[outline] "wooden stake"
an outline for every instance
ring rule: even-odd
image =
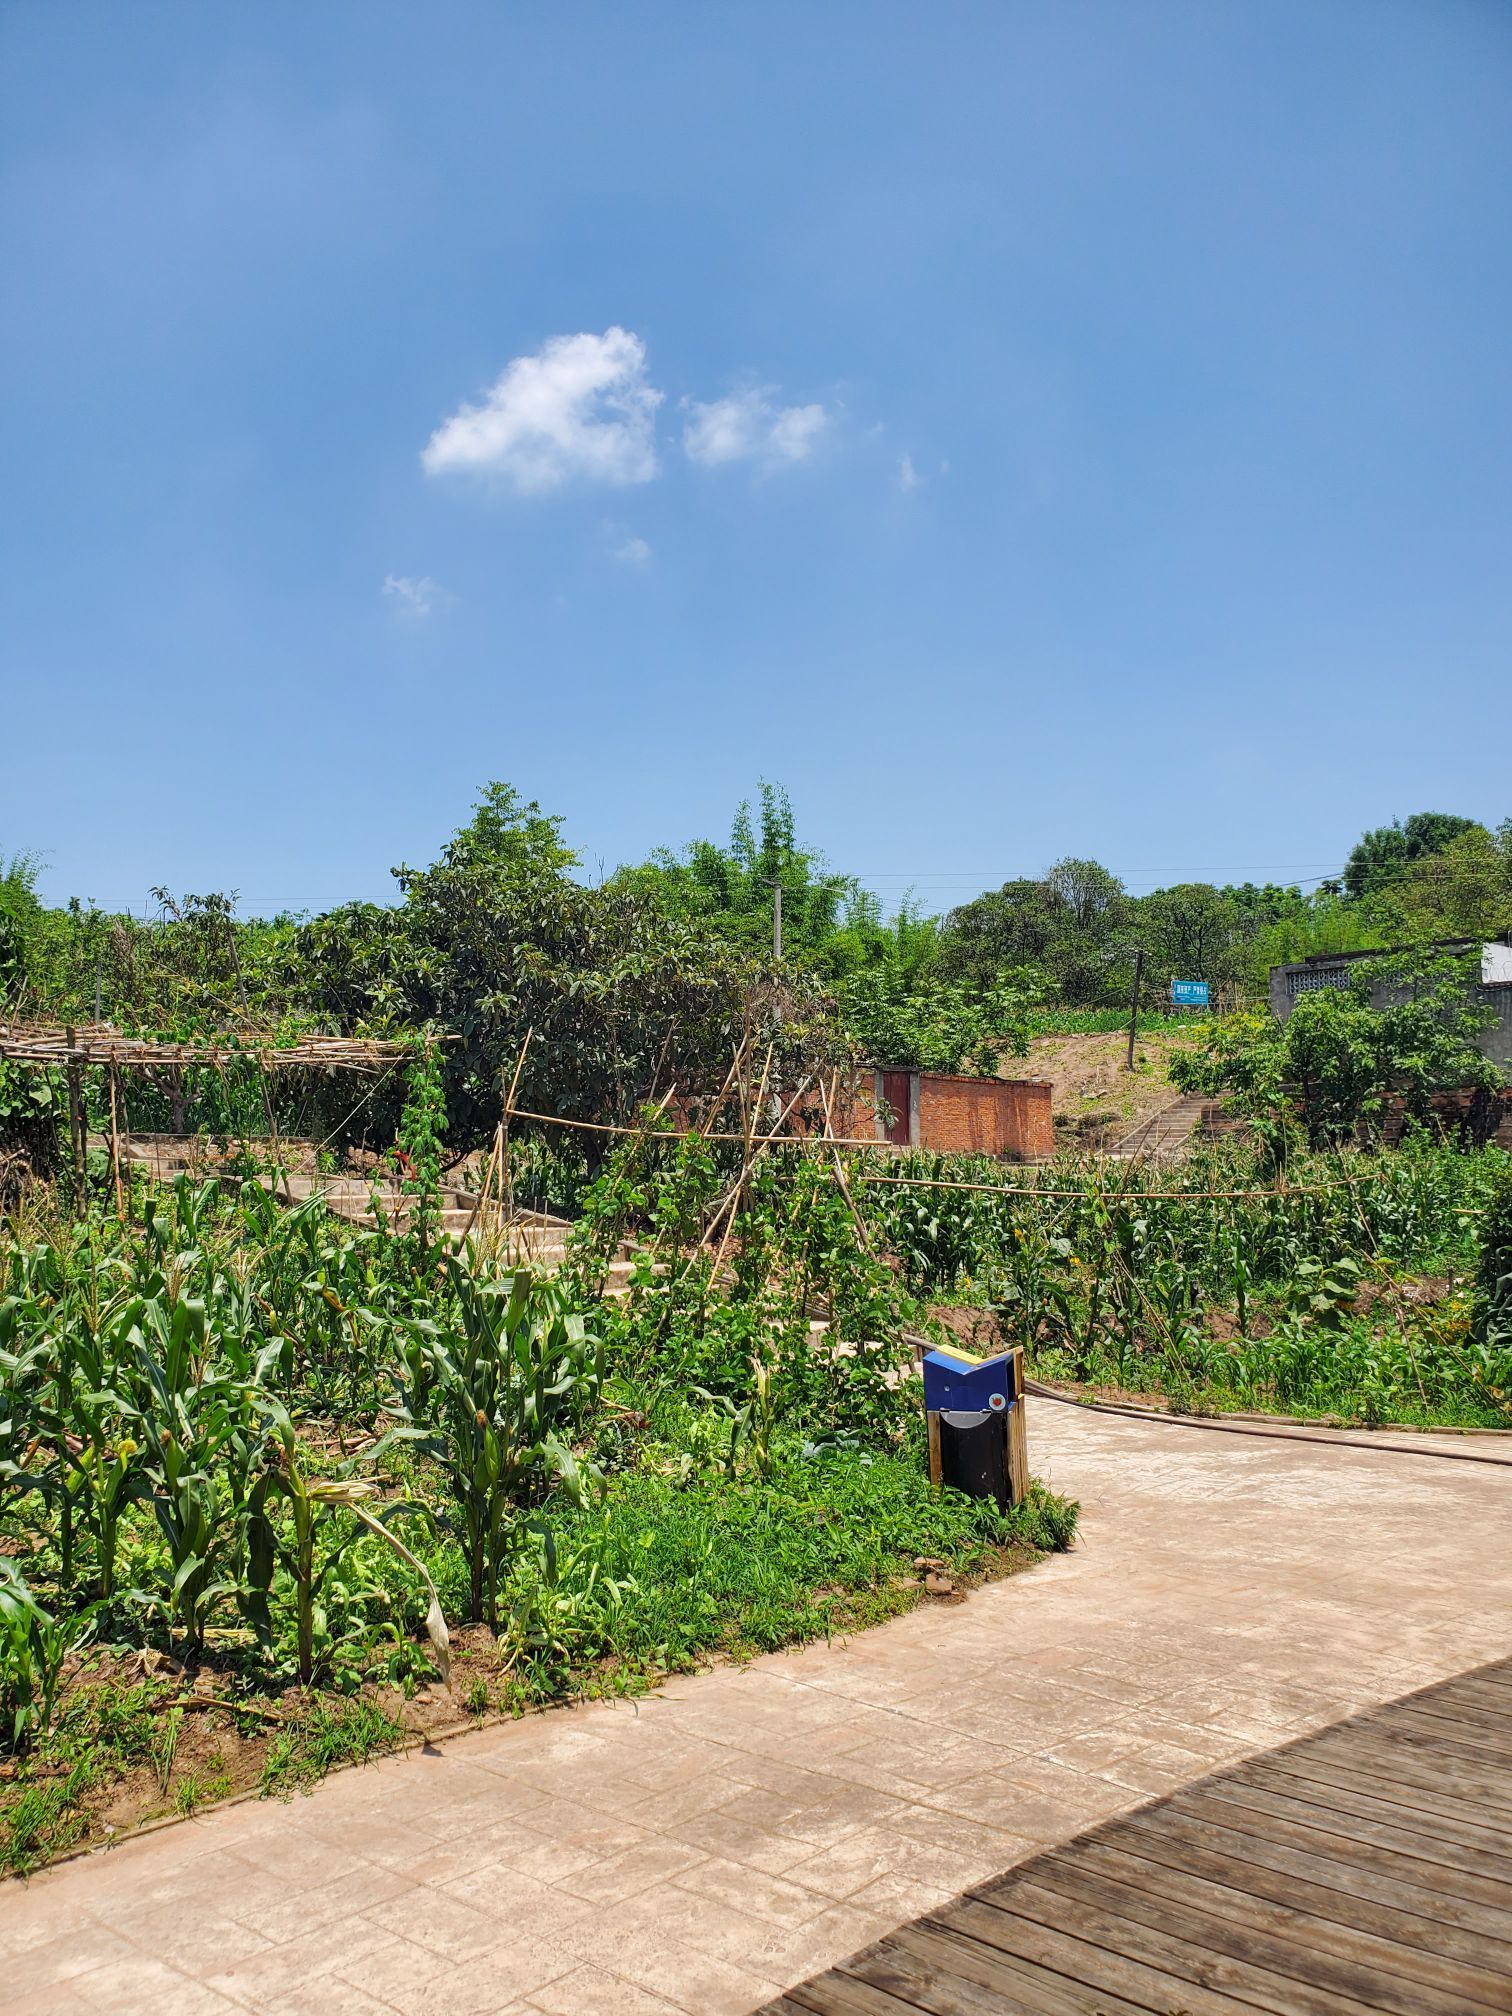
[[[1015,1347],[1010,1353],[1014,1398],[1007,1425],[1008,1442],[1007,1465],[1010,1501],[1013,1506],[1021,1504],[1027,1494],[1030,1479],[1025,1411],[1026,1396],[1023,1347]]]
[[[869,1233],[846,1178],[838,1146],[832,1146],[833,1162],[838,1185],[851,1213],[864,1251],[870,1253],[872,1249]],[[821,1082],[820,1089],[824,1104],[826,1137],[833,1145],[835,1136],[831,1090]],[[832,1086],[838,1087],[838,1072],[832,1078]]]
[[[1134,1072],[1138,1005],[1144,955],[1142,948],[1137,948],[1135,968],[1132,988],[1126,1069],[1130,1072]]]
[[[509,1159],[509,1119],[534,1032],[532,1026],[527,1031],[504,1101],[498,1137],[501,1195],[501,1206],[505,1222],[512,1225],[514,1218],[514,1202],[511,1169]]]

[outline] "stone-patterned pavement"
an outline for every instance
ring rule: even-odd
[[[334,1778],[307,1799],[236,1806],[0,1889],[0,2008],[14,2016],[151,2011],[163,2016],[709,2016],[745,2011],[968,1885],[1131,1805],[1359,1708],[1512,1651],[1512,1474],[1491,1467],[1101,1418],[1038,1402],[1030,1415],[1035,1468],[1083,1502],[1083,1536],[1075,1552],[955,1604],[930,1607],[852,1640],[673,1682],[652,1701],[552,1713]]]

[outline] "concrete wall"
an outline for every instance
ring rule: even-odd
[[[1322,959],[1271,968],[1268,999],[1273,1012],[1284,1024],[1302,993],[1349,987],[1351,973],[1362,962],[1357,958],[1333,960]],[[1486,980],[1479,986],[1466,990],[1470,1005],[1490,1011],[1494,1019],[1479,1038],[1478,1048],[1506,1074],[1512,1075],[1512,980]],[[1381,984],[1371,986],[1370,1004],[1379,1009],[1410,999],[1408,988]],[[1483,972],[1501,970],[1497,960],[1483,960]],[[1487,946],[1487,954],[1507,953],[1507,947]]]

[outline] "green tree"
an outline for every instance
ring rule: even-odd
[[[658,884],[630,878],[588,888],[568,873],[574,858],[561,842],[558,824],[507,786],[495,784],[431,867],[398,871],[406,893],[395,909],[353,905],[298,930],[288,947],[285,983],[320,1020],[437,1028],[458,1038],[444,1047],[449,1142],[458,1149],[490,1138],[509,1076],[530,1035],[517,1103],[569,1118],[628,1121],[645,1099],[676,1085],[690,1093],[723,1076],[735,1045],[752,1026],[776,1047],[779,1066],[838,1055],[839,1035],[818,989],[731,944],[692,915],[669,906]]]
[[[1435,1092],[1495,1085],[1499,1074],[1476,1046],[1488,1017],[1470,1003],[1463,960],[1406,957],[1355,969],[1348,990],[1322,989],[1301,995],[1284,1025],[1263,1012],[1225,1018],[1200,1048],[1172,1059],[1172,1079],[1185,1090],[1231,1093],[1234,1105],[1274,1147],[1283,1143],[1295,1118],[1312,1146],[1338,1145],[1379,1119],[1391,1094],[1402,1099],[1409,1120],[1426,1122]],[[1401,995],[1383,1007],[1372,1006],[1371,991],[1385,982]]]
[[[1240,966],[1243,943],[1250,933],[1249,923],[1238,903],[1228,894],[1206,883],[1184,883],[1152,894],[1138,903],[1133,929],[1146,954],[1147,969],[1158,979],[1169,977],[1207,980],[1215,987],[1235,979]]]
[[[925,988],[909,988],[891,967],[872,966],[855,973],[840,985],[840,1004],[846,1027],[864,1055],[877,1064],[946,1072],[968,1069],[987,1075],[996,1073],[1002,1056],[1027,1054],[1030,999],[1006,986],[981,992],[971,987],[938,981]]]
[[[1403,935],[1419,941],[1500,936],[1512,928],[1512,821],[1507,821],[1495,836],[1479,825],[1468,826],[1442,849],[1411,864],[1391,894],[1403,924]]]
[[[1459,815],[1423,811],[1412,815],[1405,821],[1367,831],[1355,845],[1346,864],[1344,876],[1345,889],[1350,898],[1357,901],[1393,884],[1410,864],[1442,851],[1455,837],[1478,823]]]
[[[1040,881],[1014,880],[949,913],[940,938],[940,967],[944,976],[986,989],[1007,984],[1023,991],[1037,969],[1042,987],[1072,1005],[1100,1005],[1126,996],[1133,946],[1129,934],[1130,908],[1119,880],[1094,860],[1069,857],[1054,864]]]
[[[782,887],[782,930],[784,958],[821,969],[847,907],[861,895],[853,878],[831,872],[820,854],[799,844],[791,801],[783,787],[761,782],[755,816],[748,801],[738,806],[727,845],[705,840],[693,842],[680,853],[659,849],[646,864],[618,872],[616,886],[641,892],[670,914],[693,920],[726,941],[757,955],[772,947],[775,886]]]

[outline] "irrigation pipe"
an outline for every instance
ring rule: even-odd
[[[1474,1451],[1431,1448],[1404,1443],[1345,1437],[1323,1431],[1296,1428],[1251,1426],[1210,1417],[1183,1415],[1108,1402],[1078,1399],[1035,1380],[1025,1380],[1025,1392],[1034,1398],[1058,1402],[1078,1409],[1158,1425],[1172,1425],[1226,1433],[1254,1439],[1288,1440],[1315,1446],[1329,1446],[1474,1463],[1512,1471],[1512,1460]],[[1509,1431],[1490,1430],[1480,1432],[1505,1433]]]

